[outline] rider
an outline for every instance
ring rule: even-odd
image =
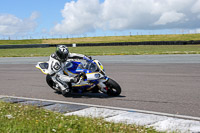
[[[69,52],[68,48],[64,45],[58,45],[54,54],[51,55],[49,61],[49,65],[48,69],[49,73],[52,78],[52,80],[56,83],[57,83],[56,89],[60,88],[62,93],[68,93],[69,91],[69,87],[67,83],[70,82],[78,83],[77,82],[79,81],[80,77],[80,75],[79,75],[76,77],[70,77],[66,75],[64,75],[63,71],[66,63],[68,59],[79,59],[90,60],[90,58],[86,56],[81,54],[71,53]]]

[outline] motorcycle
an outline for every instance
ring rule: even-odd
[[[80,76],[80,79],[78,83],[74,83],[68,82],[67,84],[70,90],[70,92],[75,93],[82,93],[86,92],[99,93],[103,93],[108,95],[109,96],[119,96],[121,92],[121,88],[119,84],[115,81],[107,76],[104,69],[103,65],[97,60],[91,60],[83,62],[84,61],[76,60],[69,60],[66,64],[64,68],[63,73],[68,76],[77,77],[75,76]],[[56,91],[63,94],[63,96],[66,96],[70,93],[64,93],[56,84],[52,79],[48,72],[48,66],[49,66],[48,62],[38,62],[36,66],[36,68],[40,69],[45,75],[46,73],[46,81],[49,86]],[[102,88],[102,83],[104,87],[105,86],[103,90]]]

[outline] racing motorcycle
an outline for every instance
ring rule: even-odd
[[[115,81],[107,76],[104,69],[103,65],[100,62],[100,61],[94,59],[94,60],[85,61],[85,62],[78,60],[69,60],[65,65],[63,72],[66,75],[73,77],[80,76],[80,78],[79,82],[75,83],[70,83],[72,82],[67,83],[71,93],[82,93],[86,92],[99,93],[104,93],[108,95],[109,96],[116,96],[120,95],[121,91],[121,88],[119,84]],[[48,66],[49,66],[48,62],[38,62],[36,66],[36,68],[40,69],[45,75],[46,73],[46,81],[49,86],[53,89],[59,93],[61,93],[65,96],[66,96],[70,93],[63,93],[61,89],[58,88],[56,84],[52,79],[48,72]],[[103,84],[106,87],[102,90],[100,86]]]

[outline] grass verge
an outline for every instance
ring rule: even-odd
[[[29,39],[25,40],[0,40],[0,45],[8,45],[21,44],[41,44],[42,43],[42,39]]]
[[[91,37],[73,38],[66,38],[48,39],[35,39],[17,40],[0,40],[0,45],[17,44],[61,44],[86,43],[102,43],[121,42],[134,42],[153,41],[185,41],[196,40],[200,40],[200,34],[173,34],[169,35],[142,35],[124,36],[114,36],[96,37]]]
[[[200,40],[200,34],[179,34],[173,35],[173,34],[171,35],[143,35],[125,36],[115,36],[97,37],[92,37],[76,38],[72,38],[54,39],[44,39],[43,38],[42,43],[49,44],[64,44],[81,43],[104,43],[121,42],[135,42],[152,41],[185,41],[196,40]]]
[[[75,53],[79,53],[92,56],[99,55],[148,55],[167,54],[200,54],[200,45],[141,45],[137,46],[106,46],[86,47],[74,47],[76,48],[71,47],[69,48],[70,52]],[[55,52],[55,48],[25,48],[23,49],[0,49],[0,57],[31,57],[44,56],[48,56],[54,52]]]
[[[0,132],[7,132],[11,133],[22,132],[30,132],[47,133],[60,132],[64,133],[66,132],[81,133],[101,132],[99,133],[107,132],[111,132],[130,133],[128,132],[135,133],[133,132],[138,133],[138,132],[143,133],[158,133],[152,128],[147,128],[143,126],[131,125],[119,123],[115,123],[107,122],[100,118],[92,118],[73,116],[65,116],[59,113],[57,113],[45,110],[41,108],[37,108],[33,106],[26,106],[19,104],[13,104],[2,102],[0,102]]]

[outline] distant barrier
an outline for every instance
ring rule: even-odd
[[[118,46],[135,45],[195,45],[200,44],[200,40],[193,40],[189,41],[154,41],[138,42],[122,42],[106,43],[86,43],[76,44],[77,47],[92,46]],[[25,44],[23,45],[0,45],[0,49],[6,49],[23,48],[40,48],[51,47],[55,47],[59,44]],[[73,44],[62,44],[67,46],[70,47],[74,46],[74,44]]]
[[[0,49],[9,49],[22,48],[39,48],[50,47],[50,45],[48,44],[25,44],[23,45],[0,45]]]

